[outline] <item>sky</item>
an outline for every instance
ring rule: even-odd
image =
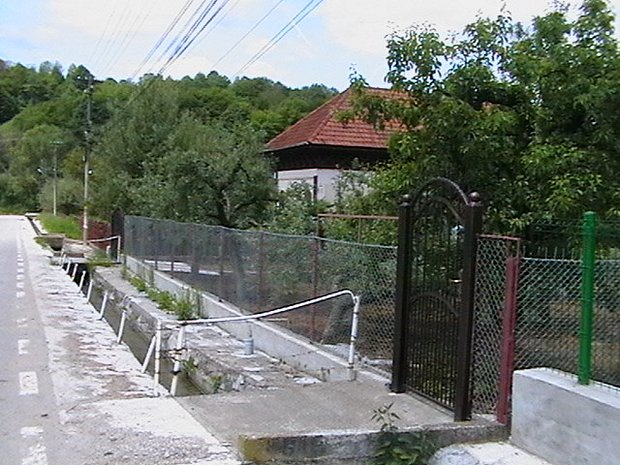
[[[148,72],[179,78],[215,70],[231,78],[264,76],[294,88],[318,83],[344,90],[354,69],[372,85],[386,87],[386,36],[395,31],[422,23],[431,24],[444,36],[459,31],[478,16],[496,17],[503,5],[515,20],[528,23],[533,16],[546,14],[550,4],[543,0],[0,0],[0,59],[35,67],[44,61],[59,62],[65,71],[71,64],[83,64],[99,79],[136,79]],[[192,14],[210,4],[211,8],[201,24],[214,17],[191,44],[172,63],[168,61],[186,32],[197,34],[202,26],[192,29]],[[275,37],[282,38],[262,56],[256,55]],[[615,14],[620,13],[620,0],[609,0]],[[175,18],[180,18],[173,28]]]

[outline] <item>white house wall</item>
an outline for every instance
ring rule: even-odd
[[[281,171],[277,172],[278,188],[281,192],[286,190],[295,183],[304,183],[308,184],[312,191],[316,188],[316,199],[331,202],[336,201],[337,189],[337,182],[341,172],[335,169],[319,169],[314,168],[310,169],[292,170]]]

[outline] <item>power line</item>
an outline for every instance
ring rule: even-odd
[[[206,28],[219,14],[228,2],[230,0],[223,0],[223,2],[208,19],[205,19],[217,3],[217,0],[212,0],[200,17],[192,26],[179,43],[164,65],[160,69],[159,74],[163,74],[166,69],[182,56]]]
[[[260,59],[263,56],[281,40],[298,24],[323,2],[323,0],[310,0],[292,19],[271,38],[269,42],[265,45],[244,64],[234,75],[238,76],[250,66]],[[317,2],[313,5],[312,5],[315,1]]]
[[[218,21],[216,21],[212,28],[207,31],[201,38],[198,42],[195,43],[194,47],[192,47],[190,51],[194,49],[197,45],[201,44],[208,35],[215,29],[240,2],[240,0],[236,0],[234,4],[224,13],[222,15]]]
[[[172,31],[177,25],[183,16],[191,6],[195,0],[186,0],[186,2],[170,24],[165,31],[149,51],[136,70],[131,76],[131,79],[133,79],[137,76],[141,69],[145,66],[155,53],[162,45]]]
[[[251,29],[244,34],[241,38],[220,57],[212,66],[213,69],[231,53],[242,41],[246,38],[266,19],[271,15],[271,13],[285,0],[279,0],[260,20],[253,25]]]

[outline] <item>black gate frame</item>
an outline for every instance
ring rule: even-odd
[[[472,368],[472,342],[474,307],[477,239],[481,229],[483,209],[479,193],[473,192],[467,196],[458,185],[449,179],[438,177],[430,180],[421,186],[413,196],[407,195],[403,196],[399,209],[397,272],[395,303],[395,317],[393,363],[392,379],[390,387],[392,392],[401,393],[406,391],[410,342],[409,330],[412,277],[412,250],[414,227],[413,209],[425,192],[435,184],[453,191],[457,199],[463,202],[464,213],[463,218],[463,271],[459,314],[454,412],[455,421],[471,420],[472,402],[471,390]],[[444,198],[445,203],[453,201]]]

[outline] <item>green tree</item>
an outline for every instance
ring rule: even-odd
[[[464,28],[462,33],[446,41],[430,26],[417,26],[391,35],[388,40],[388,82],[407,97],[383,101],[364,93],[365,81],[359,77],[353,80],[358,96],[355,111],[379,126],[394,119],[401,121],[406,130],[392,138],[390,145],[392,161],[372,178],[373,198],[385,201],[383,210],[393,209],[398,197],[432,176],[447,176],[467,189],[480,191],[488,206],[490,227],[503,231],[515,230],[535,220],[574,218],[587,208],[605,215],[617,215],[620,125],[617,109],[620,102],[620,56],[613,28],[613,16],[605,0],[585,0],[581,6],[579,16],[572,20],[564,7],[556,5],[553,11],[532,21],[531,25],[519,24],[505,14],[493,19],[481,18]]]

